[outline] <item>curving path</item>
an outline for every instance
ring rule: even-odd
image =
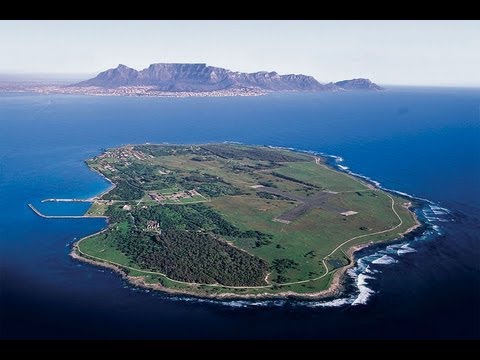
[[[399,223],[394,227],[384,230],[372,233],[355,236],[343,242],[322,259],[322,262],[325,269],[325,273],[315,278],[279,284],[272,284],[260,286],[229,286],[216,283],[212,284],[190,282],[186,282],[169,278],[166,274],[158,272],[143,270],[135,268],[86,254],[80,250],[79,246],[80,242],[107,230],[106,228],[100,232],[81,239],[77,244],[77,249],[79,253],[88,258],[92,258],[96,260],[114,265],[123,268],[147,274],[160,275],[173,282],[179,284],[193,286],[201,286],[225,288],[236,289],[262,289],[271,288],[275,286],[279,287],[300,284],[319,280],[328,275],[330,272],[326,263],[326,259],[331,256],[346,244],[358,239],[381,234],[393,231],[400,227],[403,223],[403,221],[395,209],[395,202],[392,196],[387,193],[386,194],[391,200],[391,208],[392,210],[399,220]]]

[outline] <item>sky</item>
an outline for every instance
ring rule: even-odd
[[[480,21],[221,21],[1,21],[0,22],[0,74],[27,74],[38,73],[91,75],[116,66],[120,63],[140,70],[152,63],[167,62],[204,63],[237,71],[249,72],[262,71],[276,71],[281,74],[300,73],[311,75],[321,82],[325,82],[364,77],[381,84],[461,86],[480,86]]]

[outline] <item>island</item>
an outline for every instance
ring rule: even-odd
[[[419,226],[409,200],[382,190],[358,178],[330,167],[323,157],[281,148],[224,143],[196,145],[178,145],[160,144],[128,145],[107,150],[86,162],[90,168],[107,178],[113,184],[109,190],[96,197],[85,215],[91,217],[108,216],[108,228],[75,242],[71,255],[75,258],[118,271],[133,284],[163,291],[206,297],[283,297],[288,296],[316,298],[337,295],[342,289],[342,275],[354,262],[353,253],[364,246],[400,238]]]

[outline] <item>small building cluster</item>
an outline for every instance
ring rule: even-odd
[[[135,150],[133,146],[128,146],[120,148],[114,150],[110,150],[99,156],[98,155],[98,159],[111,158],[119,160],[125,160],[133,158],[139,160],[146,160],[153,157],[152,155],[148,155],[140,151]]]
[[[126,146],[128,147],[117,148],[119,149],[110,150],[96,157],[96,161],[97,160],[101,170],[106,170],[112,173],[118,171],[115,167],[110,164],[108,159],[112,159],[119,160],[126,166],[132,165],[128,160],[146,160],[153,157],[152,155],[148,155],[140,151],[135,150],[133,146]]]
[[[145,230],[149,232],[153,232],[160,233],[161,235],[161,231],[159,223],[157,221],[149,220],[147,222],[146,228]]]
[[[163,194],[156,192],[149,192],[148,194],[151,199],[159,203],[162,203],[166,201],[178,201],[178,200],[191,198],[195,196],[201,196],[200,192],[199,194],[194,188],[193,190],[189,190],[177,192],[170,194]]]

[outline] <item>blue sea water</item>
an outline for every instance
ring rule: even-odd
[[[278,94],[264,97],[180,99],[101,97],[56,95],[0,94],[0,338],[293,338],[480,338],[480,89],[393,88],[387,92],[363,93]],[[171,295],[135,288],[110,271],[73,260],[68,255],[73,241],[106,226],[102,219],[58,220],[39,218],[26,205],[31,202],[49,214],[82,212],[88,204],[41,204],[44,198],[88,198],[106,189],[110,185],[85,165],[84,160],[99,153],[105,148],[130,143],[197,143],[228,141],[288,147],[334,155],[330,162],[377,181],[384,187],[429,200],[417,212],[426,225],[425,231],[414,238],[361,251],[355,269],[349,273],[348,291],[341,298],[331,301],[214,301]]]

